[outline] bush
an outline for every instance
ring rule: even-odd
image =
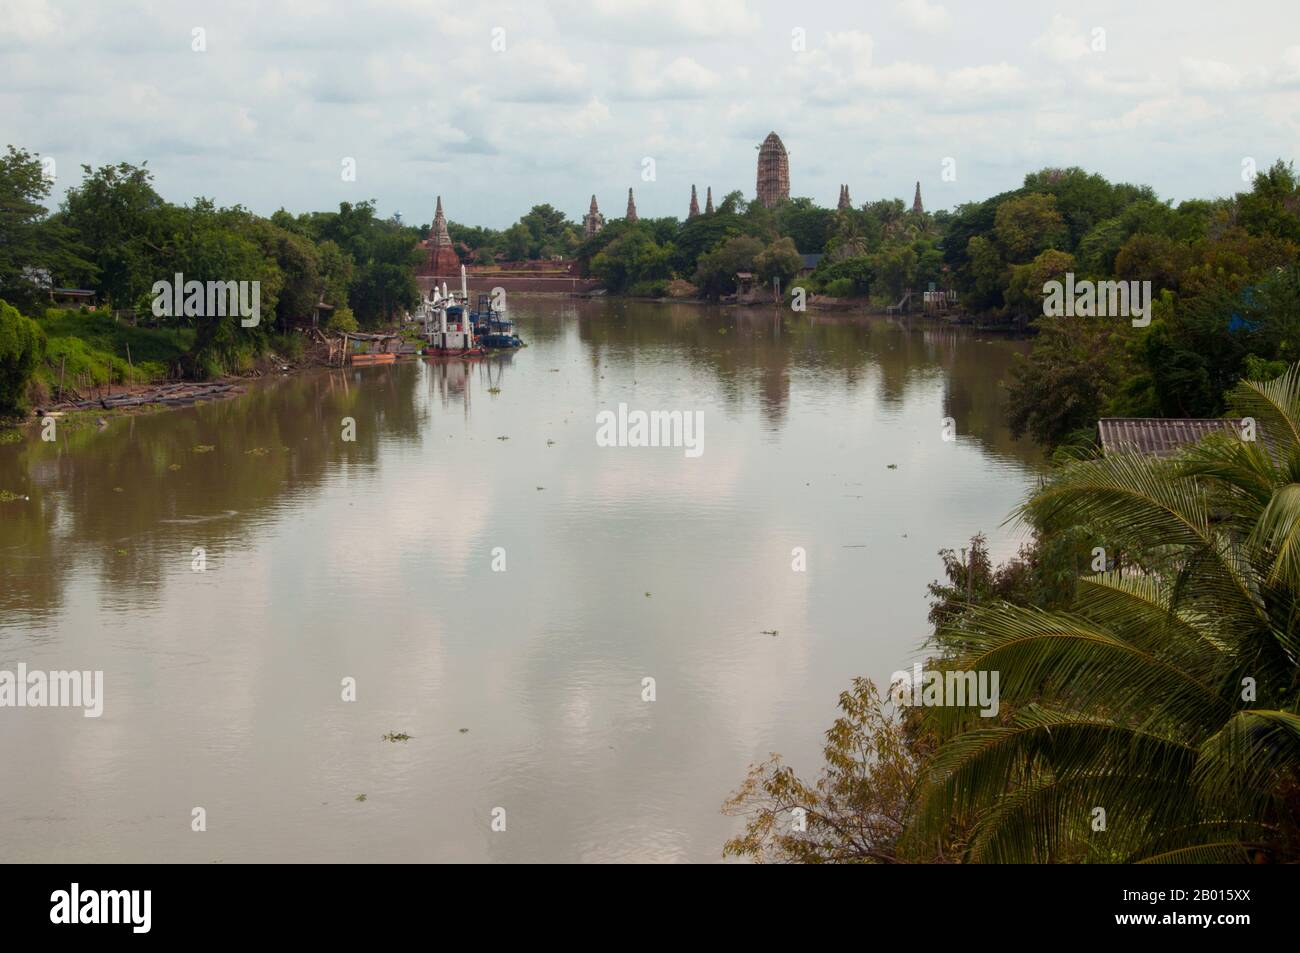
[[[825,293],[831,297],[840,298],[845,298],[852,297],[855,291],[855,282],[850,278],[837,278],[828,282],[825,287]]]
[[[0,300],[0,413],[19,414],[25,411],[27,389],[45,347],[45,337],[37,323],[19,313],[17,309]]]
[[[629,294],[633,296],[661,298],[669,296],[669,283],[665,278],[656,280],[642,281],[633,284],[629,289]]]
[[[277,355],[295,362],[301,359],[305,348],[304,338],[301,334],[290,332],[273,336],[270,343],[272,349]]]
[[[347,305],[337,307],[329,319],[327,325],[328,330],[342,332],[356,332],[358,328],[358,323],[352,310]]]

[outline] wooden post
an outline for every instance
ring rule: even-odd
[[[59,384],[58,393],[59,399],[61,402],[63,396],[64,382],[64,374],[66,363],[66,354],[61,356]]]

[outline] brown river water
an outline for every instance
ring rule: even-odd
[[[102,715],[65,707],[0,707],[0,861],[716,861],[739,823],[718,810],[752,763],[779,751],[799,772],[814,773],[838,695],[860,673],[879,682],[918,659],[928,631],[926,584],[941,573],[937,552],[986,531],[995,558],[1014,552],[1020,532],[1003,522],[1039,473],[1040,457],[1006,430],[1001,382],[1024,344],[921,323],[628,302],[513,299],[513,317],[528,349],[475,363],[423,362],[299,374],[253,386],[242,398],[59,432],[0,447],[0,489],[20,498],[0,503],[0,669],[103,671]],[[597,415],[619,407],[701,414],[697,449],[597,445]],[[943,440],[943,417],[954,421],[956,440]]]

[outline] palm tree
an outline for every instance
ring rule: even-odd
[[[924,709],[944,740],[927,769],[914,837],[933,839],[955,819],[973,825],[964,858],[973,862],[1127,861],[1158,862],[1296,861],[1300,854],[1300,364],[1270,383],[1243,382],[1233,394],[1233,409],[1256,420],[1260,439],[1212,438],[1170,460],[1126,454],[1075,459],[1032,496],[1019,514],[1041,528],[1086,524],[1099,530],[1098,545],[1123,548],[1123,567],[1081,579],[1074,609],[1050,612],[1002,604],[971,609],[944,627],[939,636],[949,653],[937,669],[998,672],[1002,711],[997,719],[978,718],[967,708]]]

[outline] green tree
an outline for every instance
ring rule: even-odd
[[[1113,322],[1105,318],[1040,317],[1037,322],[1039,332],[1029,356],[1018,355],[1008,383],[1008,418],[1013,434],[1018,437],[1026,433],[1039,443],[1050,446],[1066,443],[1091,443],[1108,393],[1122,376],[1122,367],[1110,339],[1114,331]]]
[[[1252,234],[1269,235],[1300,244],[1300,187],[1293,166],[1278,159],[1267,171],[1258,173],[1253,182],[1251,191],[1236,196],[1241,224]]]
[[[548,204],[536,205],[518,222],[527,229],[530,239],[527,257],[535,259],[569,255],[578,244],[576,231],[564,213]]]
[[[671,277],[670,255],[671,250],[657,244],[651,236],[649,228],[628,228],[592,259],[590,269],[605,287],[615,292],[624,292],[639,284],[663,280]]]
[[[774,279],[779,279],[782,288],[786,287],[802,268],[803,260],[792,238],[786,237],[777,240],[767,246],[754,260],[754,267],[760,281],[765,285],[770,286]]]
[[[823,773],[812,785],[801,781],[777,755],[752,768],[740,788],[725,802],[722,813],[745,818],[745,832],[727,841],[723,853],[763,863],[893,863],[944,860],[942,846],[923,856],[911,849],[906,835],[915,815],[920,771],[927,753],[926,739],[915,736],[898,712],[885,704],[871,680],[859,678],[839,698],[840,715],[826,735]],[[792,823],[800,815],[804,830]]]
[[[1028,319],[1036,318],[1043,314],[1044,295],[1043,286],[1052,280],[1063,281],[1066,273],[1074,271],[1074,257],[1066,252],[1050,249],[1040,253],[1031,263],[1011,266],[1011,273],[1006,292],[1006,303],[1008,311]]]
[[[87,251],[77,240],[76,234],[62,222],[48,217],[45,205],[52,183],[43,173],[39,157],[10,145],[5,155],[0,157],[0,293],[13,304],[34,309],[47,300],[49,285],[60,280],[93,275],[95,266],[84,257]]]
[[[1009,199],[998,206],[995,217],[994,232],[1002,255],[1009,263],[1016,264],[1029,261],[1046,249],[1063,247],[1067,241],[1068,235],[1064,220],[1057,208],[1055,197],[1049,194],[1031,193]]]
[[[834,233],[837,219],[833,211],[816,206],[811,199],[800,197],[780,205],[775,211],[775,225],[778,233],[791,239],[797,251],[803,254],[819,254],[824,252],[828,241]]]
[[[45,336],[36,322],[24,316],[11,305],[0,299],[0,415],[13,415],[25,412],[27,387],[44,350]]]
[[[134,307],[149,291],[155,281],[172,277],[165,271],[164,262],[168,255],[167,204],[152,187],[152,174],[145,165],[135,166],[124,162],[95,169],[83,165],[84,179],[79,186],[69,190],[63,203],[61,217],[89,249],[89,259],[94,263],[95,287],[108,302],[119,308]]]
[[[705,296],[715,299],[735,290],[737,272],[753,271],[755,261],[764,249],[764,245],[759,239],[748,236],[736,236],[725,241],[700,258],[695,277],[695,284],[700,287]]]
[[[503,235],[503,251],[507,261],[521,261],[529,259],[533,241],[530,230],[521,222],[513,224]]]
[[[1296,660],[1300,647],[1300,494],[1293,477],[1300,460],[1300,365],[1275,382],[1243,384],[1234,394],[1234,410],[1256,420],[1269,442],[1212,437],[1174,460],[1123,454],[1072,461],[1028,501],[1022,514],[1045,531],[1084,523],[1097,527],[1102,539],[1134,541],[1124,569],[1081,577],[1073,610],[1047,612],[1002,603],[975,608],[949,633],[953,650],[939,671],[999,672],[1004,717],[993,723],[959,707],[925,708],[925,718],[942,743],[926,767],[914,834],[923,843],[942,844],[953,822],[972,826],[962,859],[975,862],[1045,862],[1067,860],[1198,862],[1293,862],[1300,859],[1300,698],[1296,688]],[[1093,829],[1098,805],[1105,809],[1105,832]]]

